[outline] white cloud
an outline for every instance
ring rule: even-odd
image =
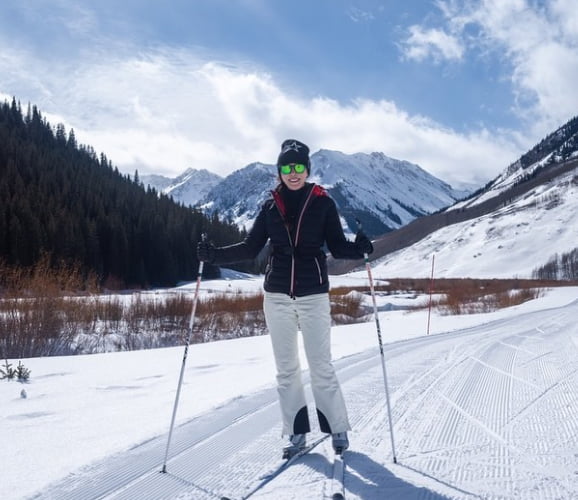
[[[322,148],[339,150],[347,153],[381,151],[390,156],[414,162],[448,182],[485,182],[496,175],[519,155],[520,146],[508,135],[491,135],[484,130],[463,135],[421,116],[410,116],[388,101],[359,100],[345,105],[327,98],[305,99],[283,91],[269,75],[250,70],[201,61],[188,51],[164,49],[145,55],[134,55],[128,50],[114,57],[96,57],[72,64],[48,64],[29,55],[11,63],[21,67],[38,68],[39,79],[32,74],[19,73],[19,87],[29,89],[24,95],[16,95],[25,105],[28,100],[37,105],[44,115],[57,113],[67,128],[73,127],[78,141],[93,146],[98,153],[102,152],[124,172],[157,173],[174,176],[189,167],[206,169],[225,175],[254,161],[275,162],[281,140],[290,137],[299,138],[310,145],[313,151]],[[0,72],[7,70],[0,59]]]
[[[562,31],[562,35],[567,39],[572,41],[574,45],[578,43],[578,9],[575,0],[552,0],[550,7],[553,14],[559,22],[559,25]]]
[[[480,1],[452,0],[438,3],[446,22],[445,28],[464,41],[471,50],[491,51],[504,59],[509,73],[502,77],[510,79],[516,96],[515,111],[531,123],[532,135],[540,137],[576,114],[578,110],[578,93],[575,88],[578,77],[578,11],[575,0],[555,0],[548,2],[531,2],[527,0],[486,0]],[[473,37],[471,28],[475,28],[477,35]],[[424,51],[424,57],[432,55]]]
[[[252,68],[209,62],[191,49],[151,48],[117,39],[113,33],[130,34],[129,19],[105,19],[116,27],[111,33],[103,29],[102,20],[88,9],[75,9],[73,0],[41,1],[32,7],[22,6],[31,26],[40,19],[51,21],[43,24],[61,43],[44,51],[37,39],[0,36],[0,91],[36,105],[53,124],[59,121],[74,129],[78,140],[102,152],[124,172],[179,174],[188,167],[205,168],[224,175],[253,161],[274,162],[282,139],[295,136],[309,143],[313,151],[320,148],[337,149],[348,153],[381,151],[390,156],[414,162],[447,181],[484,182],[496,175],[529,146],[527,138],[509,131],[476,129],[461,133],[418,115],[409,115],[390,101],[361,99],[351,102],[338,102],[325,97],[305,98],[280,85],[272,76]],[[435,0],[444,22],[428,13],[426,26],[411,26],[403,46],[407,59],[462,62],[470,55],[498,54],[509,72],[499,77],[510,79],[516,94],[515,110],[535,127],[527,135],[540,138],[577,112],[578,98],[574,83],[578,80],[578,11],[575,0],[552,0],[544,3],[527,0]],[[364,11],[349,11],[358,20],[372,20]],[[272,14],[262,4],[254,10],[263,16]]]
[[[375,20],[375,16],[372,12],[367,10],[363,10],[352,5],[347,11],[347,15],[352,21],[357,23],[362,22],[369,22]]]
[[[444,60],[458,60],[462,59],[464,52],[464,48],[456,37],[441,30],[437,29],[426,29],[414,24],[409,29],[409,35],[403,44],[405,59],[420,61],[431,58],[437,62]]]

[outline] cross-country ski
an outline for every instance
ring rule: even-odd
[[[320,438],[319,438],[297,452],[287,459],[285,459],[277,466],[257,480],[256,484],[249,487],[247,492],[238,497],[222,496],[220,500],[243,500],[247,499],[263,488],[263,487],[276,478],[302,457],[306,455],[329,437],[326,435]]]
[[[344,500],[345,496],[344,478],[345,470],[345,459],[344,455],[348,452],[343,451],[339,451],[334,454],[333,459],[331,489],[330,495],[332,500]]]

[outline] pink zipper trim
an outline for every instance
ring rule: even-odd
[[[295,284],[295,263],[294,250],[298,243],[302,219],[305,211],[317,185],[314,185],[307,197],[300,214],[296,230],[295,242],[293,242],[288,226],[284,224],[287,232],[289,241],[293,251],[291,256],[292,260],[291,267],[291,274],[290,297],[295,298],[294,292]],[[278,209],[283,217],[285,216],[285,208],[281,198],[274,190],[272,193]],[[321,275],[319,265],[317,262],[320,277]]]
[[[296,233],[296,238],[294,246],[296,247],[298,243],[302,219],[306,208],[313,194],[314,188],[312,188],[303,206],[303,208],[299,217]]]

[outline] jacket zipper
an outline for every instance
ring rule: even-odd
[[[288,236],[289,241],[291,246],[291,266],[290,287],[289,294],[290,298],[295,299],[294,291],[295,271],[295,264],[294,251],[295,247],[293,243],[290,231],[288,225],[284,223]]]
[[[313,196],[314,186],[310,191],[306,199],[299,217],[296,231],[295,244],[295,248],[298,244],[299,237],[301,224],[305,210],[308,204],[310,199]]]
[[[295,241],[293,244],[289,230],[286,224],[286,228],[289,234],[289,239],[292,245],[292,255],[291,278],[290,297],[295,300],[294,288],[295,290],[295,260],[294,251],[298,244],[300,232],[301,224],[305,210],[313,193],[313,187],[309,193],[306,199],[300,214],[295,234]]]
[[[313,186],[308,195],[306,199],[298,219],[298,223],[296,228],[295,237],[295,241],[294,243],[288,225],[285,223],[284,225],[286,229],[291,247],[291,266],[290,289],[289,294],[290,298],[295,299],[295,292],[294,294],[295,286],[295,254],[294,256],[295,249],[298,243],[301,224],[305,210],[313,194],[315,186]],[[285,217],[282,210],[280,210],[278,205],[279,212],[280,211],[283,218]]]

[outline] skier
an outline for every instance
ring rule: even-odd
[[[298,355],[297,333],[301,330],[306,355],[310,371],[311,384],[320,428],[322,432],[331,434],[333,446],[338,454],[349,447],[347,432],[350,428],[346,407],[331,359],[330,340],[331,325],[328,277],[324,244],[335,258],[359,259],[373,251],[372,243],[362,231],[357,232],[354,243],[345,238],[335,203],[321,186],[306,181],[311,171],[309,148],[300,141],[289,139],[283,142],[277,162],[279,184],[272,192],[272,197],[263,204],[247,237],[241,243],[218,248],[206,241],[198,242],[197,252],[198,260],[218,265],[255,258],[269,240],[270,244],[264,282],[264,312],[276,362],[278,390],[283,423],[283,435],[290,437],[282,452],[285,459],[297,453],[306,446],[306,434],[311,431]]]

